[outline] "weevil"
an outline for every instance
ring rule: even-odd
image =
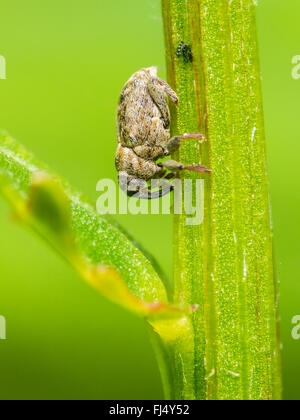
[[[184,165],[173,160],[158,162],[158,160],[174,153],[180,146],[181,142],[187,139],[197,139],[201,142],[205,141],[204,135],[197,133],[186,134],[170,138],[170,111],[167,96],[174,104],[178,104],[178,97],[172,88],[163,80],[158,77],[156,67],[142,69],[134,74],[125,85],[120,96],[117,113],[117,132],[118,146],[115,159],[116,168],[119,173],[119,186],[130,196],[137,196],[144,199],[151,199],[160,197],[168,193],[172,190],[168,181],[175,177],[178,171],[187,170],[202,173],[210,173],[209,169],[201,165]],[[150,186],[145,184],[154,179],[160,180],[160,190],[152,191]]]

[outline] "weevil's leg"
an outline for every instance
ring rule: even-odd
[[[203,134],[199,133],[188,133],[181,136],[177,136],[170,139],[166,147],[165,148],[165,155],[167,156],[175,152],[180,148],[181,142],[187,139],[198,139],[201,143],[205,141],[206,141],[205,137]]]
[[[151,96],[153,100],[159,109],[162,115],[164,121],[164,125],[167,129],[170,125],[170,112],[169,108],[165,94],[165,90],[162,87],[157,78],[151,78],[151,79],[148,84],[148,89]]]
[[[160,198],[164,196],[169,194],[170,192],[174,190],[174,188],[172,185],[168,184],[168,185],[161,187],[159,190],[155,191],[148,191],[148,195],[140,195],[140,198],[145,199],[155,199]]]
[[[151,199],[156,198],[162,197],[168,194],[172,191],[173,191],[174,187],[170,182],[168,182],[166,177],[164,178],[151,180],[151,184],[148,189],[149,196]]]
[[[151,186],[148,187],[151,188],[149,189],[158,187],[160,183],[165,182],[172,179],[176,177],[176,173],[167,173],[169,172],[165,169],[159,164],[158,165],[159,171],[158,171],[156,176],[151,181]]]
[[[201,173],[211,173],[212,171],[206,167],[202,165],[183,165],[183,164],[173,160],[169,160],[169,161],[162,162],[158,164],[160,166],[170,171],[179,171],[186,170]]]
[[[176,173],[175,172],[169,173],[165,170],[162,173],[161,171],[160,177],[155,179],[151,180],[151,186],[149,186],[149,191],[154,188],[156,188],[163,182],[167,181],[172,180],[176,177]]]
[[[172,172],[168,174],[163,178],[166,180],[174,180],[172,179],[176,178],[177,174],[174,172]]]
[[[169,97],[173,103],[178,104],[179,99],[175,91],[171,88],[167,82],[163,80],[164,79],[157,78],[157,80],[159,83],[164,89],[166,93]]]
[[[168,181],[172,180],[176,178],[176,173],[174,172],[166,174],[166,170],[165,173],[161,173],[161,178],[159,179],[155,179],[151,180],[151,186],[148,187],[148,196],[147,198],[144,190],[141,194],[140,192],[140,198],[146,198],[150,199],[159,198],[164,196],[168,194],[172,191],[174,190],[174,185]],[[159,190],[154,191],[152,190],[159,188]]]
[[[151,190],[151,188],[156,188],[158,186],[162,179],[166,179],[165,177],[167,173],[167,171],[161,168],[161,173],[157,177],[152,179],[151,181],[151,185],[149,185],[149,190]]]

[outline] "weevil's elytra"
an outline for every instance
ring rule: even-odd
[[[158,198],[170,192],[170,186],[162,187],[158,191],[142,188],[138,180],[149,181],[153,179],[171,179],[175,177],[177,171],[184,170],[206,173],[211,171],[202,165],[187,166],[175,161],[168,161],[157,163],[158,159],[168,156],[179,148],[182,140],[189,139],[205,140],[202,134],[196,133],[170,138],[170,112],[167,100],[167,96],[177,105],[178,99],[176,94],[168,84],[157,76],[157,67],[141,69],[131,77],[122,90],[119,101],[117,115],[117,130],[118,146],[116,154],[116,167],[119,173],[119,179],[120,187],[125,190],[128,195],[136,195],[138,191],[138,196],[145,199]],[[136,188],[128,190],[127,185],[136,183]]]

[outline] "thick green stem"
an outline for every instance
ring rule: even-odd
[[[178,93],[180,103],[176,111],[173,107],[173,131],[177,134],[199,131],[206,135],[207,143],[201,146],[192,141],[186,141],[175,158],[186,164],[201,162],[212,169],[212,174],[205,177],[205,207],[204,222],[199,226],[187,226],[185,215],[175,215],[175,300],[183,304],[200,304],[190,321],[192,326],[184,340],[188,349],[173,347],[171,386],[173,398],[218,399],[281,399],[280,355],[276,316],[276,285],[274,281],[273,253],[266,163],[265,140],[256,30],[255,4],[253,0],[162,0],[167,52],[168,78],[171,85]]]

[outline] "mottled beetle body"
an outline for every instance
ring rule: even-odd
[[[136,180],[142,180],[146,181],[163,178],[168,171],[191,170],[198,172],[210,172],[207,168],[200,166],[186,166],[174,161],[169,161],[157,163],[158,159],[169,155],[179,148],[181,140],[188,138],[198,138],[203,141],[204,137],[199,134],[187,134],[181,137],[170,138],[170,113],[167,98],[167,94],[174,103],[178,102],[177,96],[167,83],[157,77],[157,69],[153,67],[137,71],[125,85],[121,93],[117,113],[117,128],[118,146],[116,154],[116,167],[119,173],[119,181],[121,188],[125,190],[129,196],[138,193],[139,198],[156,198],[170,192],[170,185],[155,192],[145,189],[139,189],[138,185],[142,185]],[[134,185],[136,181],[136,187],[128,191],[128,184]],[[168,174],[167,179],[174,178],[176,174]]]

